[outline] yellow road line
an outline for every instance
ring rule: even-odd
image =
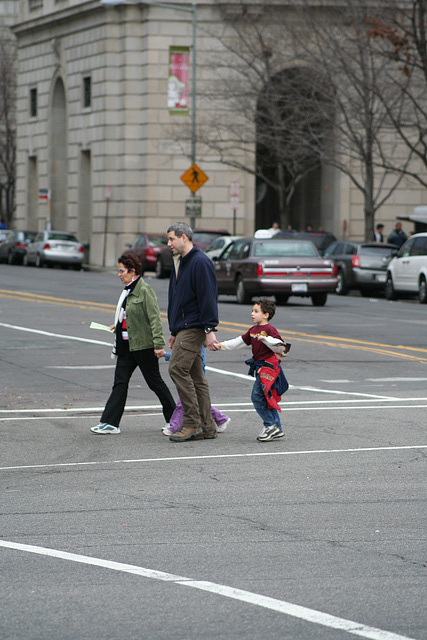
[[[427,358],[409,353],[399,353],[394,350],[427,354],[427,348],[380,343],[320,334],[313,334],[284,330],[280,330],[282,335],[299,342],[306,342],[335,348],[350,349],[356,349],[372,353],[422,362],[427,362]],[[23,301],[57,305],[112,313],[117,306],[104,303],[97,303],[79,300],[72,300],[28,292],[17,292],[12,290],[0,289],[0,297],[15,299]],[[236,334],[247,331],[252,325],[225,321],[219,323],[218,330]],[[167,319],[167,312],[159,312],[164,323]]]

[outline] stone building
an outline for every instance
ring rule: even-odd
[[[21,0],[19,18],[14,28],[18,43],[18,85],[17,200],[16,227],[42,229],[47,223],[56,229],[72,231],[89,247],[90,263],[97,265],[113,265],[124,245],[142,231],[163,232],[173,220],[186,219],[185,203],[191,194],[180,178],[191,165],[189,143],[184,150],[171,134],[171,127],[190,122],[191,113],[179,114],[168,108],[168,82],[172,47],[192,47],[192,3],[180,0],[173,3],[186,11],[148,3],[106,6],[95,0]],[[239,234],[252,234],[256,227],[270,226],[275,212],[257,214],[255,178],[249,173],[222,165],[211,156],[196,151],[196,162],[209,179],[196,194],[202,196],[202,215],[195,221],[198,228],[224,229]],[[321,202],[316,223],[340,237],[363,238],[363,209],[361,196],[346,177],[326,169],[318,177],[317,193]],[[197,79],[203,78],[207,72],[202,63],[210,47],[215,48],[208,27],[223,20],[217,0],[197,0]],[[381,221],[391,228],[397,215],[410,214],[415,206],[424,204],[422,189],[413,185],[399,188],[381,211]],[[230,203],[230,184],[239,182],[239,203],[234,220]]]

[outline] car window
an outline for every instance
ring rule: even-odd
[[[357,254],[358,246],[348,242],[344,244],[344,248],[343,253],[346,255],[355,255]]]
[[[149,245],[151,246],[155,246],[166,245],[168,241],[168,239],[162,236],[152,236],[148,238]]]
[[[344,253],[344,246],[345,246],[343,242],[335,242],[331,244],[330,244],[328,248],[326,250],[324,254],[325,257],[335,255],[340,255]]]
[[[399,252],[399,257],[406,257],[410,255],[412,250],[413,245],[415,240],[414,238],[411,238],[404,244]]]
[[[222,259],[226,258],[227,259],[235,259],[239,258],[243,247],[248,243],[247,239],[243,239],[245,240],[240,240],[235,242],[228,247],[223,253],[221,257]]]
[[[395,250],[389,247],[379,246],[366,246],[362,245],[359,250],[359,255],[376,256],[388,257],[395,253]]]
[[[48,236],[49,240],[67,241],[72,242],[78,242],[77,238],[73,235],[65,233],[55,232],[50,232]]]
[[[423,237],[418,237],[420,238],[414,238],[414,242],[412,247],[411,256],[420,256],[427,255],[427,238]]]
[[[195,231],[194,233],[193,231],[193,242],[196,243],[209,244],[215,239],[221,235],[224,235],[221,233],[216,234],[212,233],[204,232],[199,232]]]
[[[231,253],[234,247],[235,242],[233,242],[228,245],[228,247],[220,254],[219,258],[222,260],[225,259],[229,259]]]
[[[210,244],[207,248],[206,251],[219,249],[223,248],[225,244],[225,240],[222,238],[218,238],[213,241]]]
[[[145,244],[145,236],[140,236],[135,240],[134,245],[135,249],[137,247],[144,246]]]
[[[37,234],[35,233],[37,232],[23,232],[24,239],[30,242],[34,241],[35,238]]]
[[[256,242],[254,245],[254,256],[257,257],[310,257],[318,257],[319,255],[313,243],[308,241],[279,240],[264,241]]]

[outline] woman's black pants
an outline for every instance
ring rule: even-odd
[[[118,355],[115,371],[114,382],[110,396],[107,402],[101,418],[101,423],[106,423],[118,427],[124,411],[127,397],[130,378],[138,366],[148,386],[157,396],[163,408],[163,414],[166,421],[168,423],[175,408],[176,404],[167,386],[161,376],[159,368],[159,363],[158,359],[154,353],[154,348],[136,351],[129,351],[123,355]]]

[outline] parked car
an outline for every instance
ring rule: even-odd
[[[399,250],[394,258],[388,263],[385,288],[385,295],[388,300],[393,300],[404,294],[418,295],[419,302],[423,304],[427,304],[427,233],[421,233],[412,235]]]
[[[85,253],[84,247],[73,234],[67,232],[57,231],[41,231],[37,235],[34,241],[28,244],[26,253],[24,257],[24,264],[30,265],[33,264],[38,267],[43,267],[45,264],[49,266],[59,265],[65,268],[70,266],[76,270],[80,270],[82,265]]]
[[[227,246],[233,242],[242,236],[235,236],[225,235],[216,238],[210,243],[204,251],[208,256],[212,259],[219,256],[227,247]]]
[[[226,235],[231,235],[225,230],[193,230],[193,241],[199,249],[205,250],[211,243],[216,238]],[[160,252],[157,258],[156,267],[156,274],[157,278],[166,278],[171,274],[173,266],[173,260],[172,253],[169,247],[165,247]]]
[[[156,267],[157,258],[162,249],[167,245],[168,239],[166,234],[155,234],[145,233],[139,235],[132,244],[127,244],[125,245],[129,250],[136,253],[140,259],[142,264],[142,274],[146,271],[155,271]]]
[[[290,238],[308,240],[312,242],[316,247],[320,255],[324,255],[327,248],[335,241],[336,241],[336,237],[332,233],[328,232],[311,232],[285,231],[281,231],[275,235],[274,238]]]
[[[0,246],[2,245],[13,232],[9,230],[0,230]]]
[[[274,295],[278,304],[286,304],[290,296],[310,297],[314,306],[323,306],[326,302],[328,293],[334,292],[337,282],[336,273],[337,269],[334,262],[321,257],[312,242],[306,240],[285,238],[281,239],[272,238],[268,239],[240,238],[228,246],[219,257],[214,259],[218,283],[218,293],[236,295],[239,304],[248,304],[255,295]]]
[[[360,243],[343,241],[338,241],[331,244],[326,250],[324,256],[335,261],[338,267],[336,294],[345,295],[352,289],[359,290],[362,295],[369,295],[374,291],[383,290],[386,281],[387,265],[399,249],[395,245],[383,243],[369,242]]]
[[[6,262],[9,264],[22,264],[26,251],[27,245],[35,239],[37,232],[31,231],[14,231],[9,233],[4,242],[0,246],[0,262]]]

